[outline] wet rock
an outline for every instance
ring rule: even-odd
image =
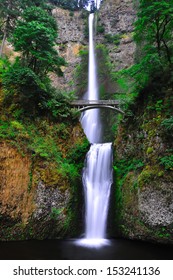
[[[149,226],[168,226],[172,224],[173,222],[173,202],[172,204],[173,198],[173,184],[163,182],[160,187],[160,190],[156,190],[149,188],[139,194],[139,209],[142,220],[149,224]]]

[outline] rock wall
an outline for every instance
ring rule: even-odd
[[[119,128],[118,134],[115,141],[116,161],[117,170],[116,201],[117,208],[116,215],[117,228],[119,228],[120,234],[128,238],[154,241],[158,242],[173,243],[173,173],[171,156],[173,148],[173,135],[163,124],[165,119],[169,119],[169,114],[173,111],[172,102],[172,90],[160,91],[159,97],[157,93],[147,89],[146,92],[142,92],[135,105],[131,109],[131,117],[126,116]]]
[[[50,162],[43,158],[39,157],[34,158],[30,153],[24,153],[13,146],[13,142],[9,140],[1,140],[0,143],[0,225],[0,240],[21,240],[37,238],[37,239],[54,238],[62,238],[68,235],[72,236],[76,234],[79,229],[80,225],[78,218],[81,212],[77,210],[78,206],[77,197],[73,203],[71,201],[75,191],[80,195],[81,185],[80,177],[74,180],[71,177],[65,176],[58,172],[56,162]],[[68,152],[85,141],[85,137],[79,124],[70,128],[70,136],[64,141],[62,146],[57,142],[65,157]],[[81,156],[81,169],[85,158]],[[74,226],[78,223],[77,227]]]
[[[100,26],[105,30],[96,33],[96,44],[104,44],[108,51],[110,61],[112,65],[112,70],[115,71],[128,67],[133,64],[134,59],[135,45],[132,39],[133,33],[133,24],[135,17],[135,12],[134,5],[132,0],[104,0],[97,15],[97,21],[96,25]],[[53,10],[53,14],[57,21],[58,27],[58,31],[57,50],[59,51],[60,55],[64,57],[67,63],[67,66],[62,68],[64,75],[63,77],[58,77],[55,75],[51,75],[54,85],[62,90],[67,92],[74,91],[78,93],[78,82],[75,75],[77,66],[81,63],[81,58],[79,54],[80,50],[81,50],[88,46],[87,30],[88,26],[88,13],[85,11],[70,12],[61,8],[57,8]],[[99,28],[95,27],[98,31]]]
[[[14,219],[21,218],[23,222],[26,222],[28,218],[34,210],[35,207],[33,201],[33,194],[31,191],[30,195],[27,190],[30,180],[29,173],[30,171],[31,161],[30,157],[27,156],[23,158],[15,149],[11,147],[3,141],[0,145],[0,179],[1,177],[0,184],[0,197],[1,215],[5,215],[9,216]]]
[[[75,90],[75,67],[80,63],[80,59],[79,52],[80,50],[86,42],[84,36],[84,21],[82,17],[82,12],[80,11],[71,12],[67,10],[61,8],[57,8],[53,10],[53,15],[57,21],[58,27],[58,33],[57,46],[56,48],[59,52],[60,56],[64,57],[67,63],[67,66],[62,68],[63,73],[63,77],[58,77],[55,75],[50,75],[56,88],[69,92]]]
[[[97,42],[100,42],[106,45],[108,49],[111,62],[114,67],[114,70],[118,70],[129,67],[134,61],[135,45],[132,38],[133,34],[133,23],[136,16],[136,12],[134,6],[134,1],[130,0],[108,0],[103,2],[99,12],[99,20],[98,24],[104,28],[103,34],[97,34]]]

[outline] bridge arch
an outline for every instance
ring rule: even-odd
[[[78,108],[78,111],[82,112],[93,109],[97,109],[104,108],[113,110],[118,112],[122,114],[124,114],[124,112],[120,109],[112,106],[104,105],[96,106],[98,105],[94,106],[85,106],[81,108]]]
[[[74,100],[76,101],[72,101],[70,105],[74,108],[76,108],[78,111],[83,112],[87,110],[94,109],[105,108],[113,110],[118,112],[119,113],[124,114],[124,113],[119,107],[119,101],[115,100]]]

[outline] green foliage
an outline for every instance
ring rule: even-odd
[[[48,110],[49,111],[50,111],[54,119],[62,120],[62,118],[65,122],[65,119],[71,118],[71,120],[75,119],[75,116],[70,109],[69,102],[71,102],[73,98],[73,94],[70,95],[68,92],[68,94],[59,92],[59,91],[54,90],[56,91],[52,91],[52,95],[50,99],[47,102],[46,106]]]
[[[35,73],[40,76],[47,75],[47,73],[51,71],[55,72],[59,75],[63,75],[62,74],[60,66],[65,65],[65,62],[63,58],[59,57],[57,52],[54,48],[56,42],[57,34],[57,28],[55,19],[42,9],[38,7],[32,7],[25,10],[22,16],[22,18],[17,21],[17,25],[14,31],[13,36],[11,40],[14,45],[16,51],[20,51],[22,54],[22,64],[30,68]]]
[[[171,1],[165,0],[160,1],[156,1],[141,0],[140,3],[138,15],[138,18],[135,24],[136,28],[135,29],[135,39],[137,43],[143,43],[143,49],[144,53],[158,54],[160,60],[164,59],[164,62],[167,62],[171,67],[172,63],[171,53],[173,45],[172,46],[172,41],[173,33],[172,35],[173,19],[173,7]]]
[[[62,165],[61,163],[59,170],[58,168],[58,173],[60,173],[64,179],[67,178],[69,178],[70,181],[74,182],[80,175],[78,171],[78,169],[76,165],[68,162],[68,161],[66,162],[62,162]]]
[[[32,160],[39,158],[46,162],[53,163],[56,169],[56,173],[60,175],[64,179],[70,182],[74,182],[80,175],[83,165],[85,156],[89,145],[88,140],[80,142],[74,145],[73,143],[68,143],[70,135],[70,131],[69,124],[61,123],[49,123],[45,120],[38,119],[37,122],[34,122],[26,119],[22,121],[13,120],[9,121],[0,121],[0,139],[10,140],[11,144],[16,147],[21,154],[28,153],[32,154]],[[62,151],[61,145],[65,140],[68,146],[66,151]],[[30,182],[28,188],[30,190],[32,183],[32,169],[29,175],[30,175]]]
[[[101,33],[101,34],[105,32],[105,29],[103,25],[98,25],[97,28],[97,33]]]
[[[84,162],[85,157],[88,150],[89,144],[88,140],[87,139],[81,143],[79,143],[74,146],[73,147],[68,153],[67,157],[69,162],[72,163],[74,163],[74,161],[80,170],[82,167],[81,162]]]
[[[169,118],[165,119],[161,122],[161,126],[163,127],[165,132],[166,132],[167,135],[173,135],[173,117],[172,116]]]
[[[48,5],[46,0],[12,0],[14,1],[8,0],[2,0],[0,1],[1,17],[1,29],[2,33],[1,34],[4,39],[8,38],[12,35],[14,30],[16,26],[16,22],[17,20],[20,16],[23,11],[27,8],[32,6],[37,7],[41,7],[44,9],[49,9]]]
[[[50,216],[53,220],[57,220],[59,215],[63,212],[64,208],[58,208],[58,209],[54,207],[51,208],[51,212]]]
[[[141,61],[137,64],[132,65],[130,68],[122,70],[117,73],[117,77],[118,81],[122,81],[123,79],[123,84],[127,89],[128,87],[128,92],[134,93],[135,96],[151,82],[153,73],[155,73],[159,74],[160,72],[160,61],[158,55],[156,54],[154,55],[148,54],[142,58],[141,57]]]
[[[155,105],[156,112],[159,113],[162,111],[163,107],[163,100],[157,100],[156,104]]]
[[[70,11],[69,16],[72,17],[74,16],[74,12],[72,11]]]
[[[19,118],[23,115],[28,116],[39,114],[48,114],[50,118],[58,120],[64,120],[70,118],[73,120],[75,117],[70,108],[69,103],[73,98],[73,93],[70,94],[62,93],[54,89],[51,85],[50,80],[47,76],[41,77],[35,74],[30,68],[26,67],[22,67],[20,61],[16,61],[13,65],[9,66],[8,69],[2,75],[4,91],[4,100],[3,102],[5,106],[9,107],[9,112],[13,114],[14,117]]]
[[[42,78],[37,75],[31,68],[27,67],[22,67],[21,62],[16,59],[16,62],[7,69],[2,75],[3,86],[5,91],[4,102],[4,106],[10,106],[12,103],[12,111],[23,108],[25,111],[25,115],[34,114],[39,111],[44,107],[43,105],[50,96],[51,87],[50,81],[46,76]]]
[[[167,83],[168,87],[172,82],[172,70],[173,38],[172,27],[173,29],[173,7],[171,1],[156,1],[140,0],[138,11],[138,17],[135,23],[134,35],[134,39],[137,44],[136,63],[127,69],[123,70],[118,73],[114,74],[114,79],[121,81],[123,80],[123,84],[126,84],[126,88],[128,88],[128,94],[130,93],[133,101],[133,94],[135,98],[144,88],[151,85],[159,90],[155,90],[155,94],[160,93],[160,88]]]
[[[88,22],[88,18],[85,18],[84,21],[84,32],[83,30],[84,34],[84,36],[87,40],[89,37],[89,29]]]
[[[162,166],[163,165],[166,170],[173,170],[173,155],[168,155],[170,156],[167,156],[160,158],[160,162]]]
[[[15,120],[13,121],[11,121],[11,126],[15,129],[19,131],[21,131],[25,128],[24,127],[19,121]]]
[[[50,112],[56,118],[58,114],[58,105],[60,117],[65,117],[69,116],[69,107],[67,107],[67,103],[63,97],[59,102],[59,104],[55,91],[51,85],[50,79],[48,75],[50,72],[54,72],[59,75],[62,75],[61,66],[66,64],[65,63],[64,59],[60,57],[54,47],[56,42],[57,32],[57,28],[55,20],[48,12],[39,7],[32,7],[25,10],[18,21],[11,40],[13,43],[16,51],[20,51],[21,55],[17,57],[14,63],[6,65],[4,70],[2,68],[2,81],[5,92],[4,101],[5,106],[10,107],[10,111],[13,113],[18,111],[22,114],[34,116],[39,113],[43,114]],[[63,104],[66,104],[66,108],[62,109]]]
[[[37,134],[36,136],[32,138],[32,142],[29,146],[28,148],[37,156],[39,156],[46,159],[47,160],[51,161],[52,159],[56,161],[57,163],[60,162],[61,158],[61,153],[58,148],[53,138],[48,136],[43,137],[42,135]]]
[[[29,121],[25,120],[24,122],[14,120],[10,121],[4,121],[0,120],[0,139],[10,140],[11,144],[16,147],[21,154],[24,155],[24,153],[32,153],[32,160],[39,158],[45,161],[45,162],[54,163],[57,169],[56,171],[62,178],[67,180],[70,182],[74,182],[80,175],[87,149],[89,144],[87,140],[83,142],[76,144],[75,146],[71,142],[68,148],[68,152],[64,155],[60,149],[59,144],[57,144],[62,142],[67,141],[67,144],[70,136],[69,125],[62,123],[56,124],[50,124],[46,121],[40,120],[36,123]],[[29,175],[30,175],[30,180],[28,188],[28,192],[30,190],[32,183],[32,169]]]
[[[77,85],[77,88],[78,96],[83,96],[84,92],[86,92],[87,88],[88,74],[88,49],[84,48],[81,50],[80,50],[79,54],[81,58],[81,63],[76,66],[75,73],[75,77]]]
[[[112,43],[116,45],[119,45],[120,43],[121,35],[119,34],[114,35],[107,33],[109,34],[105,34],[104,37],[106,42],[108,43]]]
[[[107,47],[103,44],[97,44],[96,47],[96,57],[98,65],[98,76],[100,88],[100,98],[102,99],[107,98],[105,99],[111,98],[112,100],[112,95],[111,97],[109,93],[108,95],[109,89],[109,87],[114,85],[111,74],[112,70],[112,65],[110,60],[109,53]]]
[[[136,159],[134,158],[130,160],[128,159],[123,159],[119,161],[118,162],[114,167],[114,169],[116,172],[118,180],[117,183],[119,183],[120,187],[122,185],[127,175],[130,171],[134,171],[141,170],[143,168],[144,164],[142,160],[140,159]]]
[[[17,137],[18,131],[13,125],[10,124],[12,123],[2,121],[1,119],[0,121],[0,138],[3,139],[7,139],[5,138],[11,139],[15,139],[16,135]]]
[[[10,64],[9,60],[7,59],[9,58],[0,58],[0,78],[2,74],[3,73],[9,68]]]
[[[153,147],[148,147],[146,152],[148,155],[152,153],[153,153],[154,150]]]

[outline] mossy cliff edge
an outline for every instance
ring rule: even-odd
[[[173,104],[172,93],[172,89],[158,89],[157,91],[152,88],[148,87],[140,94],[135,103],[131,108],[131,116],[125,117],[119,128],[117,136],[114,144],[116,153],[115,165],[116,175],[116,228],[118,228],[120,234],[128,238],[155,241],[160,242],[173,243],[173,160],[172,153],[173,149],[172,118]]]
[[[66,236],[76,236],[81,230],[81,214],[82,205],[80,205],[82,193],[81,174],[85,156],[88,149],[88,142],[86,139],[79,123],[51,123],[45,120],[39,120],[39,122],[28,123],[4,119],[1,123],[0,130],[0,217],[1,224],[0,231],[0,240],[20,240],[36,238],[38,239],[53,238],[62,238]]]

